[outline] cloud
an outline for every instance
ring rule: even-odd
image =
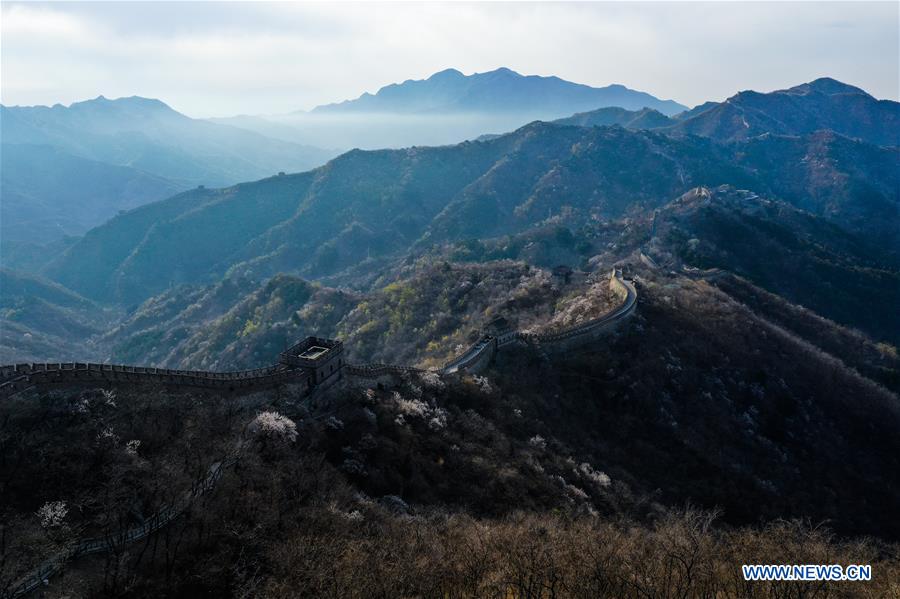
[[[393,82],[422,77],[451,66],[471,74],[506,66],[527,74],[551,74],[593,85],[619,83],[688,104],[726,97],[741,89],[772,90],[827,75],[861,86],[877,96],[898,99],[898,3],[394,3],[80,3],[2,3],[2,101],[7,104],[66,103],[102,94],[112,97],[136,94],[160,98],[192,116],[285,112],[352,97]]]

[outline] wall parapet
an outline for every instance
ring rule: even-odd
[[[291,369],[278,365],[248,370],[225,372],[199,371],[94,363],[34,363],[0,367],[0,397],[10,396],[40,384],[48,384],[98,382],[124,382],[179,385],[210,388],[264,386],[294,380],[301,382],[307,378],[307,370]]]

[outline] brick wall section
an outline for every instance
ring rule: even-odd
[[[306,384],[311,374],[306,370],[285,368],[281,366],[272,366],[253,370],[226,372],[194,371],[91,363],[47,363],[43,364],[20,364],[0,367],[0,397],[6,397],[37,385],[97,383],[127,383],[173,385],[199,388],[228,389],[271,386],[285,383]]]

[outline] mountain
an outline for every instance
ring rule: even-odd
[[[93,230],[45,269],[45,275],[97,301],[137,303],[174,285],[197,282],[210,283],[233,271],[257,278],[288,271],[319,279],[338,275],[365,276],[378,261],[397,259],[412,249],[465,239],[494,237],[523,232],[552,218],[574,227],[597,220],[618,219],[658,207],[698,185],[715,186],[726,183],[784,199],[847,229],[879,240],[882,254],[897,255],[900,241],[895,225],[900,200],[897,182],[900,153],[897,149],[879,148],[837,136],[765,137],[726,147],[698,137],[676,138],[651,131],[535,123],[488,141],[433,148],[350,152],[311,172],[274,177],[219,190],[197,189],[124,214]]]
[[[96,349],[87,341],[109,326],[113,313],[57,284],[33,275],[0,268],[0,331],[0,361],[6,363],[69,359],[77,358],[83,360],[98,356]]]
[[[110,100],[102,97],[66,106],[1,107],[3,154],[2,190],[4,217],[2,232],[5,239],[49,242],[66,234],[80,234],[114,216],[119,211],[168,196],[175,192],[199,185],[221,186],[271,175],[281,171],[301,171],[323,164],[334,152],[272,139],[246,130],[189,118],[157,100],[135,97]]]
[[[299,272],[318,278],[351,268],[370,257],[398,256],[415,244],[515,232],[547,218],[548,209],[558,214],[562,210],[557,195],[566,188],[568,209],[588,219],[591,213],[616,217],[644,203],[651,205],[689,189],[692,181],[744,181],[748,176],[718,155],[706,140],[679,141],[662,136],[608,129],[569,127],[536,123],[494,140],[434,148],[350,152],[309,173],[276,177],[220,190],[195,190],[115,218],[88,234],[46,270],[49,277],[97,300],[137,302],[179,283],[211,280],[234,268],[264,277],[280,271]],[[644,181],[643,190],[633,187],[637,180]]]
[[[312,113],[402,113],[406,114],[439,113],[517,112],[542,115],[543,119],[611,105],[632,110],[652,108],[669,115],[684,111],[685,107],[671,100],[660,100],[648,94],[617,85],[596,88],[563,80],[557,77],[525,76],[506,68],[499,68],[493,71],[466,75],[452,68],[436,73],[424,80],[408,80],[402,83],[385,86],[373,95],[366,93],[356,99],[315,107]]]
[[[849,139],[830,131],[819,131],[808,135],[798,136],[764,135],[733,146],[736,161],[747,168],[763,174],[765,186],[755,188],[773,194],[804,210],[823,216],[845,228],[867,235],[896,256],[900,252],[900,147],[879,147],[857,140]]]
[[[759,287],[835,321],[858,327],[874,338],[886,339],[893,343],[900,341],[900,321],[894,317],[900,298],[900,259],[886,254],[868,236],[852,234],[835,224],[784,202],[761,197],[755,193],[726,186],[716,189],[695,189],[659,209],[652,218],[652,236],[641,249],[663,268],[681,270],[684,265],[703,270],[721,269],[745,278]]]
[[[718,105],[718,102],[711,101],[707,101],[690,109],[674,115],[671,117],[676,120],[685,120],[695,116]]]
[[[860,139],[876,145],[900,146],[900,103],[888,100],[878,100],[860,89],[829,78],[822,78],[789,89],[766,93],[743,91],[719,104],[709,106],[692,116],[684,115],[672,129],[672,133],[682,135],[689,134],[706,136],[722,141],[745,139],[767,133],[783,135],[800,135],[823,129],[828,129],[845,136]]]
[[[424,80],[411,80],[383,87],[375,94],[364,94],[356,99],[317,107],[310,111],[283,115],[231,117],[212,121],[258,132],[265,135],[298,143],[329,147],[372,149],[454,144],[492,132],[509,132],[535,120],[550,120],[604,107],[616,107],[636,111],[648,108],[669,116],[684,111],[685,106],[619,85],[596,88],[566,81],[557,77],[523,76],[505,67],[490,72],[465,75],[454,69],[439,72]]]
[[[553,120],[555,124],[581,126],[608,126],[617,125],[629,129],[652,129],[669,126],[675,123],[676,121],[654,109],[646,108],[636,111],[632,111],[616,107],[607,107],[587,112],[577,113],[569,117]]]
[[[184,189],[185,185],[127,166],[119,166],[79,157],[52,146],[3,143],[0,153],[0,235],[4,243],[11,242],[45,243],[63,236],[77,236],[106,221],[117,212],[168,197]]]
[[[1,107],[3,143],[50,145],[75,155],[116,165],[126,165],[173,180],[193,185],[221,186],[274,174],[280,170],[291,171],[305,170],[321,164],[331,156],[328,151],[275,140],[244,130],[190,118],[174,110],[159,100],[136,97],[111,100],[102,97],[66,106]]]

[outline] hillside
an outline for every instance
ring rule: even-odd
[[[119,166],[79,157],[54,147],[5,143],[6,135],[0,154],[0,235],[5,243],[16,242],[45,243],[67,236],[81,235],[90,229],[103,223],[118,212],[163,199],[185,189],[185,185],[127,166]]]
[[[2,403],[3,417],[16,433],[0,439],[15,468],[7,469],[0,493],[10,512],[7,547],[16,558],[4,561],[3,582],[76,537],[97,536],[134,525],[184,492],[226,454],[240,457],[192,507],[157,534],[157,552],[123,552],[115,571],[128,574],[128,593],[139,597],[192,590],[229,595],[240,589],[286,597],[303,589],[322,589],[320,576],[329,576],[330,588],[384,588],[386,594],[421,591],[422,574],[442,565],[441,589],[494,588],[494,577],[513,571],[575,584],[583,563],[603,547],[604,569],[623,577],[620,596],[637,597],[629,582],[662,592],[676,582],[696,591],[731,589],[733,576],[714,572],[788,551],[787,559],[866,561],[888,571],[894,561],[899,499],[897,428],[900,420],[896,397],[826,352],[710,284],[632,264],[628,267],[639,285],[639,309],[626,328],[576,355],[548,359],[525,349],[507,354],[482,376],[410,376],[382,386],[355,378],[312,403],[290,388],[241,396],[141,388],[61,390]],[[108,580],[110,562],[101,555],[74,560],[62,580],[105,596],[126,583]],[[701,573],[633,571],[658,551],[702,563]],[[52,500],[83,507],[68,512],[48,536],[31,515]],[[285,283],[300,295],[270,294],[264,305],[302,305],[315,288]],[[422,303],[438,307],[444,301],[418,280]],[[262,425],[256,414],[273,411],[292,425]],[[466,280],[481,268],[452,269],[446,280]],[[473,554],[490,562],[470,572],[465,565]],[[827,522],[838,538],[802,522]],[[837,354],[856,350],[833,335]],[[419,310],[398,309],[415,317],[402,327],[417,328]],[[223,566],[238,561],[255,573]],[[328,575],[337,563],[347,568],[342,575]],[[540,565],[522,557],[539,550]],[[848,540],[860,535],[875,535],[875,541]]]
[[[721,146],[697,137],[679,139],[653,132],[534,123],[512,133],[489,140],[443,147],[371,152],[352,151],[309,173],[276,177],[219,190],[195,190],[117,217],[89,233],[46,269],[46,276],[98,301],[136,304],[176,284],[200,282],[208,285],[230,271],[257,278],[290,271],[311,278],[333,277],[345,271],[353,278],[363,262],[373,266],[440,243],[518,234],[553,218],[572,228],[599,220],[617,219],[659,207],[697,185],[716,186],[725,183],[784,199],[857,234],[872,236],[880,242],[879,254],[895,255],[900,245],[897,228],[900,150],[879,148],[826,133],[797,138],[769,136],[730,146]]]
[[[187,117],[158,100],[135,97],[110,100],[102,97],[66,106],[1,107],[3,151],[3,238],[50,242],[67,234],[81,234],[113,217],[117,212],[170,196],[175,192],[199,185],[222,186],[272,175],[280,171],[303,171],[319,165],[334,156],[334,152],[268,138],[257,133]]]
[[[244,130],[190,118],[174,110],[159,100],[138,97],[111,99],[101,97],[65,106],[2,107],[3,143],[49,145],[74,155],[115,165],[130,166],[168,179],[193,185],[221,186],[273,174],[279,171],[299,171],[318,166],[332,155],[327,151],[274,140]]]
[[[90,338],[99,335],[115,317],[114,312],[103,308],[57,284],[34,276],[1,268],[0,273],[0,332],[0,363],[12,363],[30,361],[40,362],[65,357],[87,359],[101,354],[90,342]]]
[[[823,78],[788,89],[767,93],[743,91],[720,103],[691,116],[686,115],[671,129],[671,133],[701,135],[723,141],[746,139],[766,133],[782,135],[804,135],[818,130],[827,129],[848,137],[860,139],[876,145],[900,146],[900,103],[888,100],[878,100],[860,89],[829,78]]]
[[[900,219],[900,147],[883,148],[844,137],[829,131],[820,131],[806,136],[764,136],[734,146],[738,159],[745,167],[764,172],[766,187],[761,188],[801,209],[826,218],[840,226],[871,237],[887,251],[897,256],[900,251],[900,234],[896,225]]]
[[[628,129],[652,129],[669,126],[677,121],[654,109],[646,108],[634,111],[615,107],[608,107],[586,112],[578,113],[571,116],[553,121],[554,123],[562,125],[587,126],[607,126],[618,125]]]
[[[654,236],[645,248],[664,267],[679,267],[676,258],[690,266],[702,269],[721,268],[748,278],[761,287],[832,319],[861,328],[875,338],[897,343],[900,339],[900,331],[893,307],[900,301],[900,261],[879,259],[878,248],[865,239],[848,234],[839,228],[783,203],[762,199],[752,193],[723,189],[690,193],[666,206],[656,215]]]
[[[207,288],[180,288],[147,301],[101,340],[112,347],[113,361],[143,363],[182,368],[224,370],[260,367],[273,362],[281,349],[308,334],[347,340],[349,360],[356,362],[380,362],[438,367],[476,340],[484,325],[501,314],[514,319],[518,328],[540,332],[571,326],[587,318],[605,313],[615,304],[602,275],[566,287],[553,279],[546,270],[533,268],[521,262],[503,261],[464,265],[424,260],[408,267],[367,294],[314,285],[297,277],[279,275],[262,284],[231,279]]]

